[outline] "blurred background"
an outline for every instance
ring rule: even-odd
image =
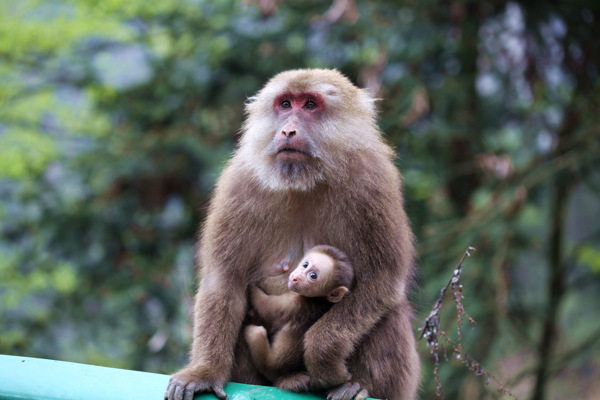
[[[196,284],[193,259],[195,236],[204,217],[209,193],[238,139],[245,101],[275,73],[295,67],[337,67],[359,86],[368,88],[379,99],[380,125],[399,155],[397,163],[405,178],[406,207],[417,237],[419,282],[412,295],[416,308],[415,335],[469,245],[478,249],[463,263],[463,306],[478,325],[464,322],[461,347],[510,390],[523,399],[597,399],[600,391],[600,97],[600,2],[592,0],[521,1],[429,0],[380,1],[244,0],[103,0],[3,0],[0,9],[0,353],[47,358],[171,374],[185,364],[190,341],[190,307]],[[448,347],[448,361],[441,358],[439,375],[446,398],[477,399],[507,398],[465,368]],[[432,355],[423,340],[418,346],[423,362],[421,399],[436,399]],[[451,339],[457,340],[456,306],[448,293],[441,314],[441,325]]]

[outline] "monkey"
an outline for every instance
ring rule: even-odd
[[[200,234],[196,262],[200,273],[193,314],[193,335],[188,364],[171,376],[165,395],[168,400],[192,400],[195,393],[212,392],[221,399],[228,397],[222,386],[228,381],[250,384],[270,385],[254,365],[243,331],[243,324],[250,310],[248,298],[249,286],[256,285],[268,295],[281,295],[287,290],[288,274],[272,274],[273,266],[289,259],[289,265],[296,265],[306,250],[320,243],[326,243],[342,250],[353,263],[356,283],[352,294],[335,304],[307,330],[303,342],[304,361],[310,382],[302,391],[325,391],[331,400],[362,400],[366,391],[372,397],[396,400],[410,400],[416,398],[420,377],[420,363],[411,324],[413,310],[408,297],[416,272],[414,238],[404,206],[400,171],[396,167],[394,150],[386,143],[377,124],[375,100],[365,89],[360,89],[338,70],[316,69],[283,71],[271,78],[261,90],[247,101],[245,118],[237,147],[217,181]]]
[[[353,288],[354,270],[346,255],[340,250],[332,246],[320,245],[310,249],[293,272],[289,276],[288,285],[289,291],[283,294],[269,296],[257,287],[252,287],[250,293],[252,306],[261,318],[270,322],[275,333],[270,344],[267,335],[267,330],[264,326],[246,325],[245,335],[254,364],[260,373],[266,377],[278,387],[297,392],[309,385],[309,377],[303,370],[303,339],[306,332],[333,304],[337,303]]]

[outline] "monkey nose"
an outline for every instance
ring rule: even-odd
[[[281,134],[282,133],[285,137],[291,137],[295,135],[296,133],[296,131],[295,130],[291,130],[287,131],[286,130],[282,130]]]

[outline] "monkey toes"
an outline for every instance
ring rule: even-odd
[[[328,400],[365,400],[368,396],[368,391],[365,389],[361,389],[359,383],[355,382],[346,382],[340,386],[329,391],[327,397]]]
[[[262,326],[252,325],[248,325],[245,329],[245,333],[246,339],[248,343],[253,343],[258,340],[265,341],[266,341],[267,337],[267,333],[266,329]]]

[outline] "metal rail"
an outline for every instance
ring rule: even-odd
[[[111,368],[59,361],[14,356],[0,355],[0,399],[5,400],[162,400],[169,379],[167,375]],[[223,387],[231,400],[322,400],[323,397],[308,393],[297,394],[270,387],[229,383]],[[215,396],[211,394],[196,395],[196,400],[216,400]]]

